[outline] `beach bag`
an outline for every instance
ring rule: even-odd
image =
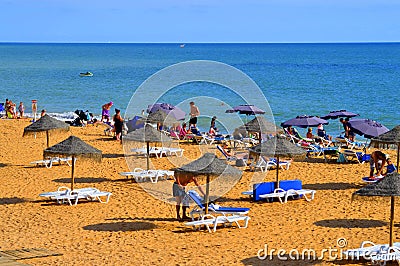
[[[343,163],[347,161],[345,156],[343,155],[345,154],[340,153],[337,160],[338,163]]]

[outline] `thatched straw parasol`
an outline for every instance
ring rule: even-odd
[[[205,153],[202,157],[190,163],[173,170],[179,173],[190,173],[196,175],[206,175],[206,195],[205,202],[206,208],[205,212],[208,213],[209,193],[210,179],[210,175],[220,175],[241,176],[243,172],[229,165],[223,160],[219,159],[215,154],[211,153]]]
[[[274,134],[279,131],[281,131],[280,127],[271,122],[266,120],[263,116],[256,116],[255,118],[243,125],[238,128],[239,130],[243,130],[244,129],[249,132],[257,132],[259,135],[259,140],[261,144],[262,134],[262,133],[267,134]]]
[[[123,137],[123,141],[132,141],[145,142],[147,147],[147,170],[149,170],[149,158],[150,148],[149,143],[152,142],[170,142],[173,140],[163,133],[158,131],[153,127],[150,125],[146,124],[145,127],[135,130],[131,132],[124,136]]]
[[[24,128],[24,131],[23,136],[25,136],[31,134],[35,134],[39,132],[46,132],[47,142],[47,147],[49,147],[49,131],[69,131],[70,128],[68,124],[64,122],[51,117],[50,116],[46,114],[38,120],[30,125]]]
[[[74,136],[70,136],[69,138],[44,150],[44,156],[51,156],[49,157],[58,156],[72,156],[71,185],[71,191],[74,187],[74,178],[75,158],[88,158],[93,159],[100,162],[102,157],[102,151],[95,148],[86,143],[79,138]]]
[[[170,125],[177,123],[179,123],[174,117],[171,113],[171,115],[169,115],[161,110],[158,110],[155,112],[150,113],[147,117],[146,120],[147,123],[159,123],[163,124]]]
[[[276,136],[250,149],[250,153],[251,152],[258,154],[262,156],[268,156],[277,157],[277,164],[276,177],[277,187],[279,187],[279,156],[297,156],[306,154],[306,151],[300,147],[292,143],[286,139],[278,136]]]
[[[400,144],[400,124],[389,131],[383,134],[382,134],[375,138],[371,139],[371,145],[380,147],[380,144],[393,144],[397,145],[397,169],[399,169],[399,164]]]
[[[368,185],[353,193],[353,197],[356,196],[374,196],[387,197],[391,197],[391,204],[390,225],[390,247],[394,246],[393,245],[393,234],[394,220],[394,216],[395,196],[400,196],[400,175],[397,173],[390,173],[384,178],[376,183],[372,183]]]

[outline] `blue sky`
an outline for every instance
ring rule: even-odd
[[[0,0],[0,42],[174,42],[179,43],[202,42],[362,42],[399,41],[400,17],[400,1],[396,0],[178,0],[106,0]]]

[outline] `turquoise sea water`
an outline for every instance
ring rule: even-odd
[[[183,49],[177,44],[27,44],[1,43],[0,48],[0,103],[8,98],[17,103],[22,100],[30,113],[30,100],[38,99],[38,109],[45,109],[50,113],[66,114],[77,109],[84,109],[99,114],[101,110],[101,105],[111,100],[124,112],[133,93],[140,84],[157,71],[176,63],[192,60],[212,60],[228,64],[244,72],[255,81],[264,93],[278,124],[297,115],[326,115],[330,110],[346,109],[360,114],[360,118],[369,118],[378,121],[391,128],[399,124],[400,60],[400,43],[328,44],[187,44]],[[243,103],[238,98],[214,84],[198,82],[184,85],[164,96],[164,100],[176,105],[187,98],[205,96],[221,99],[232,106]],[[333,134],[339,133],[339,121],[331,121],[326,129]],[[207,110],[211,114],[216,107],[211,105],[199,106],[201,111]],[[94,73],[94,77],[79,77],[79,73],[89,71]],[[143,98],[143,109],[152,103]],[[183,105],[184,111],[189,112],[188,105]],[[124,114],[131,118],[137,114]]]

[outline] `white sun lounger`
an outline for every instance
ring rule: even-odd
[[[44,166],[47,168],[51,168],[53,164],[53,163],[57,162],[58,164],[65,163],[71,166],[72,157],[65,158],[57,157],[52,157],[46,159],[30,162],[30,164],[34,164],[37,166]]]
[[[201,219],[185,223],[186,226],[193,226],[196,230],[197,226],[200,230],[203,225],[207,228],[210,233],[215,232],[218,224],[222,224],[224,225],[228,224],[231,225],[234,223],[240,228],[247,228],[250,217],[246,216],[239,215],[225,216],[214,216],[210,214],[206,214],[201,217]],[[239,223],[239,221],[244,221],[244,225],[242,227]]]
[[[113,194],[110,192],[101,191],[95,188],[86,188],[76,189],[71,191],[68,187],[60,187],[57,191],[53,192],[46,192],[39,194],[39,196],[48,198],[52,200],[56,200],[57,204],[67,203],[72,206],[77,204],[80,199],[85,199],[90,201],[94,201],[98,200],[101,203],[108,203],[110,196]],[[103,200],[104,196],[106,198]]]
[[[266,194],[260,195],[258,196],[261,198],[267,199],[278,198],[281,203],[286,203],[288,198],[290,197],[294,198],[300,196],[304,196],[304,197],[306,201],[310,201],[314,199],[314,196],[316,191],[315,190],[301,189],[297,190],[293,189],[290,189],[286,191],[282,189],[278,188],[276,189],[275,189],[273,193]],[[309,195],[312,197],[307,197],[307,195]]]
[[[174,171],[164,170],[145,170],[141,168],[135,168],[133,172],[123,172],[119,173],[119,174],[128,178],[130,177],[134,178],[136,182],[143,182],[147,180],[147,179],[151,181],[153,183],[157,183],[159,179],[164,178],[164,179],[168,179],[168,177],[172,177],[172,179],[174,175]]]
[[[342,251],[343,259],[361,260],[359,259],[371,260],[373,264],[381,263],[381,265],[386,263],[386,261],[391,261],[396,260],[400,263],[400,242],[395,242],[392,247],[389,247],[389,244],[375,244],[370,241],[365,241],[361,243],[360,248],[346,250]]]

